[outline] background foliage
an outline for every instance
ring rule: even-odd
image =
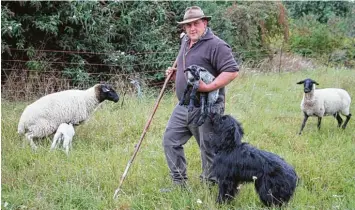
[[[354,66],[354,27],[355,15],[354,2],[254,2],[182,1],[163,2],[155,1],[66,1],[62,2],[50,1],[15,1],[11,2],[1,1],[1,23],[2,38],[1,49],[3,61],[21,59],[24,63],[2,62],[3,68],[29,69],[35,71],[22,76],[28,78],[34,75],[49,77],[45,71],[49,70],[54,71],[52,76],[67,78],[71,80],[72,85],[78,86],[112,79],[104,73],[111,73],[115,74],[152,71],[148,76],[162,81],[164,74],[156,71],[165,69],[172,64],[177,53],[179,39],[179,35],[182,29],[175,23],[183,18],[185,8],[192,5],[198,5],[203,8],[206,14],[213,16],[210,26],[218,36],[227,41],[232,48],[239,63],[252,61],[253,65],[258,64],[265,58],[272,60],[280,49],[295,53],[320,58],[326,57],[329,61],[337,62],[350,67]],[[80,54],[60,53],[61,50],[80,52]],[[92,63],[104,65],[87,65]],[[50,52],[57,49],[58,53]],[[4,82],[8,78],[2,77]],[[44,52],[39,50],[50,50]]]

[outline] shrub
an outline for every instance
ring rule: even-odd
[[[313,56],[318,55],[328,54],[335,50],[335,49],[342,48],[342,44],[344,40],[344,36],[340,33],[333,31],[329,28],[330,24],[323,24],[317,21],[317,17],[313,15],[307,15],[297,20],[293,20],[291,24],[290,48],[294,52],[299,53],[303,55],[309,55]],[[335,30],[337,26],[333,26]]]

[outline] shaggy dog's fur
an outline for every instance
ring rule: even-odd
[[[242,143],[241,140],[244,133],[240,123],[231,116],[226,115],[222,116],[215,116],[213,120],[213,129],[212,144],[216,153],[212,167],[213,171],[217,178],[219,187],[219,193],[216,201],[220,203],[232,200],[239,190],[238,185],[244,182],[254,182],[256,190],[262,202],[267,206],[280,206],[290,200],[295,190],[298,177],[293,167],[287,163],[277,155],[266,151],[260,150],[247,143]]]

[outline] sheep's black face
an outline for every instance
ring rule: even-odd
[[[107,100],[115,102],[115,103],[119,101],[119,97],[115,90],[110,86],[105,84],[103,84],[99,86],[100,90],[99,91],[99,101],[101,102],[105,100]]]
[[[299,82],[296,83],[299,84],[304,84],[304,92],[307,93],[311,92],[313,89],[314,84],[319,85],[317,82],[313,80],[308,78],[308,79],[303,80]]]
[[[197,65],[192,65],[190,66],[186,69],[185,70],[184,72],[188,72],[187,78],[188,80],[188,82],[193,83],[195,81],[199,81],[200,79],[200,71],[208,71],[202,67],[201,67]]]

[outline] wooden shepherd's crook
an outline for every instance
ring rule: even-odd
[[[167,84],[170,79],[175,72],[174,71],[168,75],[165,81],[157,100],[152,113],[146,124],[142,134],[139,141],[131,158],[128,163],[122,176],[118,187],[115,191],[113,198],[113,199],[117,198],[119,192],[123,182],[133,161],[135,158],[140,147],[144,137],[149,127],[155,113],[159,105],[160,101],[162,97]],[[173,68],[177,67],[176,66],[176,60],[173,65]]]

